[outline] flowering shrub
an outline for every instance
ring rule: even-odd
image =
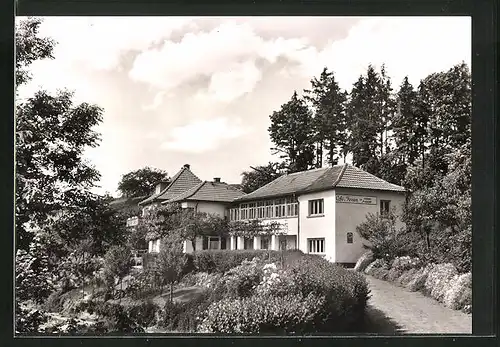
[[[367,274],[372,275],[374,270],[374,269],[381,268],[388,269],[388,265],[386,261],[382,259],[376,259],[376,260],[369,264],[364,271]]]
[[[356,263],[354,270],[359,272],[363,272],[369,264],[373,262],[373,253],[370,251],[368,251],[361,256]]]
[[[433,267],[430,271],[425,282],[424,289],[425,293],[429,295],[442,303],[450,282],[454,276],[458,274],[456,267],[452,264],[447,264],[438,264]]]
[[[314,331],[315,322],[320,312],[323,305],[324,299],[313,294],[311,294],[304,298],[298,295],[289,295],[282,297],[270,297],[263,302],[260,298],[256,296],[248,298],[238,299],[225,299],[212,304],[208,309],[206,316],[203,320],[199,328],[199,332],[228,334],[235,333],[260,334],[299,334]]]
[[[256,257],[252,261],[244,260],[242,264],[228,271],[221,279],[221,288],[228,297],[233,298],[239,297],[239,298],[251,296],[254,292],[255,289],[262,279],[264,274],[263,265]]]
[[[459,275],[455,275],[448,283],[448,288],[444,295],[443,301],[446,306],[453,309],[459,310],[463,310],[466,306],[470,306],[472,301],[472,276],[470,272],[468,273]]]
[[[408,284],[412,279],[415,274],[419,269],[413,268],[402,273],[400,277],[395,280],[396,284],[406,287]]]
[[[205,272],[201,272],[199,273],[191,273],[185,276],[182,280],[180,284],[186,286],[195,286],[205,288],[213,288],[219,282],[221,278],[221,274],[215,273],[210,274]]]
[[[414,275],[413,277],[408,283],[406,287],[411,291],[420,291],[424,289],[427,278],[429,274],[429,273],[434,265],[433,264],[429,264],[424,268],[419,269]]]
[[[422,262],[417,258],[412,258],[408,256],[404,256],[402,257],[398,257],[394,259],[391,265],[391,269],[394,269],[402,271],[406,271],[412,269],[419,268],[422,266]]]

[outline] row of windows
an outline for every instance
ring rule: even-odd
[[[265,219],[287,217],[294,217],[298,215],[298,202],[296,198],[290,197],[279,199],[240,204],[239,208],[230,209],[230,220],[232,221],[254,219]]]

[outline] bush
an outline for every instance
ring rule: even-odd
[[[251,296],[254,292],[255,289],[262,279],[264,274],[263,269],[263,264],[259,262],[257,258],[255,258],[251,261],[244,260],[242,264],[226,272],[220,283],[223,288],[226,295],[230,298],[241,298]]]
[[[463,310],[466,306],[470,306],[472,302],[472,274],[470,273],[460,275],[456,275],[450,280],[449,284],[449,288],[446,292],[444,296],[444,304],[448,307],[457,310]]]
[[[314,331],[315,324],[318,317],[322,311],[324,299],[313,294],[311,294],[304,298],[299,295],[290,295],[283,297],[269,297],[264,301],[259,297],[256,296],[248,298],[238,299],[225,299],[211,305],[199,328],[200,332],[229,334],[234,333],[259,334],[301,334]]]
[[[405,256],[401,257],[396,257],[393,261],[391,265],[391,268],[398,270],[405,271],[412,269],[419,268],[422,266],[422,262],[417,258],[412,258],[408,256]]]
[[[394,282],[403,274],[403,270],[392,267],[388,272],[386,276],[386,280],[392,282]]]
[[[214,272],[223,273],[239,265],[245,260],[251,260],[254,258],[263,259],[267,259],[271,261],[278,261],[281,257],[281,252],[268,250],[205,250],[201,251],[196,251],[191,254],[193,258],[193,265],[194,271],[199,272],[216,273]]]
[[[354,270],[359,272],[363,272],[369,264],[373,262],[373,252],[369,251],[368,251],[361,256],[356,263]]]
[[[449,263],[447,264],[438,264],[432,267],[426,279],[424,288],[424,292],[442,303],[450,282],[453,278],[458,272],[454,265]]]
[[[382,259],[376,259],[376,260],[369,264],[364,271],[365,273],[372,276],[375,269],[380,268],[388,269],[388,265],[386,261]]]
[[[418,269],[412,268],[414,269],[410,269],[402,273],[400,277],[395,281],[396,283],[397,284],[401,286],[406,287],[407,285],[411,280],[415,274],[419,269]]]
[[[422,268],[416,271],[416,272],[406,286],[410,291],[421,291],[425,288],[425,284],[429,273],[433,266],[433,264],[429,264],[424,268]]]
[[[145,322],[149,308],[136,310],[135,312],[131,312],[120,304],[106,302],[86,301],[78,304],[73,311],[76,313],[87,311],[90,315],[95,314],[100,317],[105,319],[106,323],[106,330],[109,332],[132,333],[141,333],[145,330],[140,326],[136,320],[141,320]]]
[[[145,301],[147,302],[143,302],[137,305],[133,305],[127,308],[126,311],[130,318],[140,326],[144,328],[151,326],[156,324],[156,313],[159,307],[150,300]]]
[[[207,290],[189,301],[185,302],[171,302],[167,301],[160,315],[160,319],[158,323],[159,326],[169,331],[192,332],[196,332],[202,316],[208,308],[214,301],[213,291]]]

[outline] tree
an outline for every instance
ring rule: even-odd
[[[131,259],[132,255],[131,251],[128,247],[120,246],[112,246],[106,253],[104,259],[104,273],[108,281],[108,284],[114,287],[115,283],[115,278],[118,278],[119,282],[122,288],[123,278],[128,274],[131,268]]]
[[[283,105],[279,111],[275,111],[270,117],[272,125],[268,128],[271,139],[275,146],[272,150],[275,150],[274,154],[281,153],[281,158],[285,159],[287,166],[289,172],[296,172],[310,169],[313,165],[314,157],[314,143],[312,137],[313,132],[311,112],[305,104],[303,100],[299,98],[295,91],[290,101]]]
[[[316,167],[322,167],[323,163],[323,148],[327,153],[327,160],[329,165],[337,165],[340,156],[346,156],[347,127],[345,109],[347,98],[347,93],[341,90],[335,79],[333,72],[329,72],[325,67],[319,78],[315,78],[311,80],[311,90],[305,90],[306,95],[305,99],[311,103],[314,111],[313,125],[314,129],[314,139],[316,143]]]
[[[160,276],[163,285],[169,285],[170,293],[170,302],[173,302],[173,285],[181,279],[187,264],[187,259],[183,251],[181,246],[180,248],[181,240],[177,240],[172,242],[161,248],[156,265],[156,270]]]
[[[121,193],[123,195],[129,198],[147,196],[152,194],[156,185],[161,182],[168,181],[169,179],[167,172],[156,168],[144,167],[144,168],[133,171],[123,175],[118,185],[118,189]]]
[[[39,37],[39,28],[42,22],[42,20],[38,18],[33,18],[31,17],[22,21],[16,27],[15,39],[16,47],[16,85],[18,86],[28,82],[31,78],[28,68],[34,61],[49,58],[53,58],[53,50],[55,43],[51,38],[43,37]]]
[[[248,194],[273,181],[277,178],[285,174],[285,164],[283,163],[270,162],[265,166],[258,166],[254,168],[252,166],[252,171],[246,171],[242,173],[242,183],[241,183],[243,192]]]
[[[40,230],[55,218],[60,218],[63,211],[84,207],[92,197],[89,191],[99,177],[98,172],[82,158],[85,148],[98,146],[99,135],[92,129],[102,121],[102,109],[95,105],[84,103],[75,106],[72,101],[72,94],[68,91],[59,91],[55,96],[41,91],[16,106],[16,219],[16,248],[27,249],[34,236],[34,230]],[[16,32],[16,80],[19,85],[28,81],[31,77],[28,70],[33,61],[52,57],[54,42],[49,38],[39,37],[39,27],[42,20],[30,18],[18,24]]]

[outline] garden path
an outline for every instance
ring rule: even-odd
[[[371,297],[368,302],[368,318],[371,326],[368,332],[388,333],[396,334],[403,333],[436,334],[472,334],[472,316],[459,311],[453,310],[443,306],[431,298],[425,296],[421,293],[417,292],[412,292],[385,281],[376,279],[370,276],[366,276],[371,292]]]

